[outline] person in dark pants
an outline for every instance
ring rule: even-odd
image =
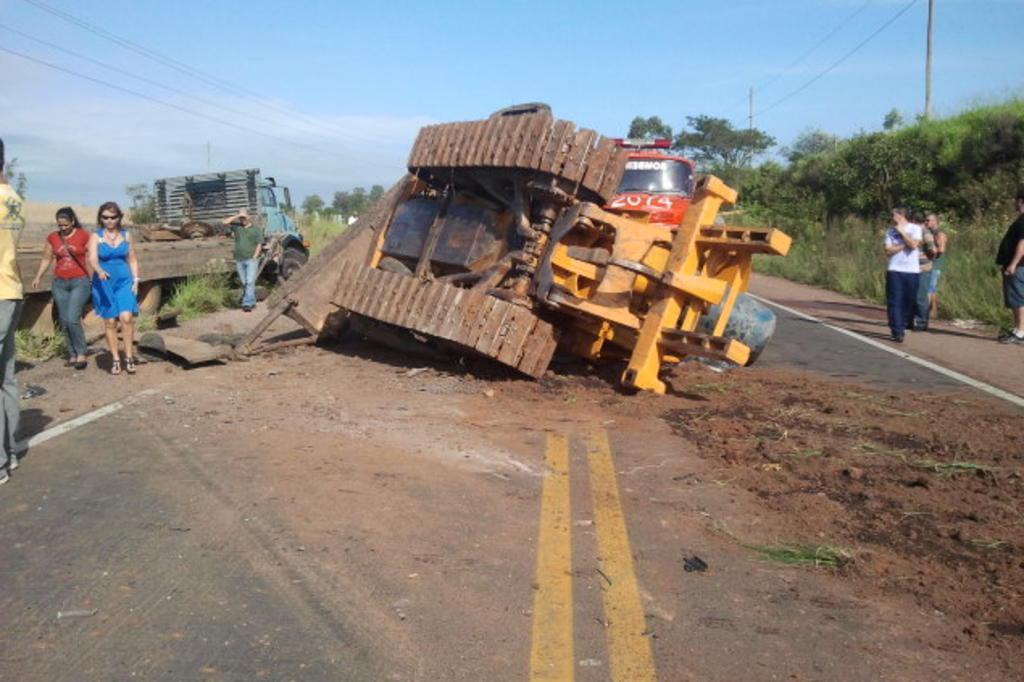
[[[934,259],[937,253],[935,232],[929,227],[929,220],[923,216],[916,216],[913,222],[922,226],[922,235],[918,250],[919,254],[920,274],[914,314],[913,331],[927,331],[930,316],[931,304],[929,294]]]
[[[912,321],[920,276],[919,247],[921,236],[921,227],[907,220],[907,209],[899,207],[892,210],[894,225],[887,230],[883,244],[888,261],[886,280],[886,291],[888,319],[892,340],[897,343],[903,343],[905,330]]]
[[[1015,197],[1015,207],[1019,215],[1008,229],[999,247],[996,262],[1002,272],[1004,301],[1007,308],[1011,309],[1014,320],[1014,328],[999,338],[1000,343],[1009,344],[1024,345],[1024,186],[1020,186]]]
[[[0,139],[0,485],[8,481],[10,472],[18,467],[15,436],[20,418],[19,393],[15,373],[15,335],[23,304],[23,288],[16,258],[16,247],[24,221],[22,214],[23,201],[18,194],[7,182],[4,172],[4,145]]]
[[[72,208],[65,207],[58,210],[56,214],[57,230],[49,234],[44,245],[38,270],[32,283],[32,289],[38,289],[42,278],[51,262],[55,262],[51,291],[61,325],[67,341],[69,357],[67,365],[79,370],[86,369],[87,344],[82,324],[82,310],[91,297],[91,275],[86,264],[90,235],[82,227]]]

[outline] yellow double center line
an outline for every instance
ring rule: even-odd
[[[601,573],[611,678],[615,682],[654,682],[656,674],[630,548],[625,520],[620,501],[612,456],[606,433],[600,430],[586,438],[587,455]],[[573,680],[575,667],[574,655],[570,487],[569,482],[569,443],[563,435],[549,435],[545,457],[547,473],[543,484],[535,586],[530,674],[530,680]]]

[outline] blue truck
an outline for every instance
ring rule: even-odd
[[[268,239],[264,272],[272,276],[286,279],[305,264],[309,257],[308,247],[291,216],[292,208],[290,193],[288,187],[279,187],[273,177],[263,177],[259,169],[237,170],[158,179],[154,183],[155,210],[160,229],[171,232],[188,239],[200,239],[223,234],[222,220],[245,208],[256,224],[264,228]]]

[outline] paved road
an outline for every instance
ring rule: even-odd
[[[995,329],[965,329],[944,320],[933,320],[928,333],[908,333],[904,344],[897,346],[890,342],[884,306],[770,276],[755,275],[752,282],[753,293],[826,322],[952,370],[1020,397],[1024,397],[1024,350],[1017,346],[997,344]],[[816,370],[829,372],[827,358],[815,358],[809,365]],[[892,372],[868,370],[872,378],[887,381]],[[781,331],[787,337],[795,329],[806,328],[807,325],[790,325]],[[788,360],[795,359],[792,350],[777,349]],[[815,352],[823,347],[821,343],[807,344],[808,351]],[[865,357],[865,365],[879,355],[873,352]],[[858,366],[854,372],[863,372],[865,368]],[[827,335],[821,338],[831,343]]]
[[[777,333],[758,361],[759,366],[806,370],[840,379],[847,379],[885,388],[911,388],[929,390],[965,387],[961,383],[932,370],[910,362],[835,331],[819,323],[800,317],[775,306],[771,306],[778,317]]]
[[[4,620],[0,644],[0,679],[18,680],[233,679],[386,679],[387,651],[360,640],[308,590],[301,565],[290,559],[260,510],[242,506],[204,473],[186,439],[171,440],[157,428],[145,427],[146,412],[129,408],[33,449],[10,484],[0,490],[0,577],[0,612]],[[61,618],[61,613],[92,614]]]
[[[311,404],[300,373],[310,358],[299,355],[190,372],[175,405],[157,394],[33,449],[11,483],[0,489],[0,680],[206,679],[227,680],[521,679],[569,664],[579,680],[634,680],[655,669],[660,679],[770,679],[782,673],[800,678],[899,679],[898,662],[911,660],[920,672],[943,659],[913,660],[915,648],[892,633],[897,621],[881,624],[813,574],[780,574],[762,567],[727,540],[709,541],[702,514],[732,511],[735,494],[716,485],[680,490],[702,466],[697,456],[644,411],[609,408],[603,420],[560,418],[555,403],[547,420],[524,429],[520,414],[499,412],[468,420],[457,397],[386,388],[396,370],[365,358],[325,360],[352,384]],[[779,334],[762,362],[887,386],[953,387],[952,381],[802,319],[780,312]],[[270,432],[243,412],[224,415],[217,408],[242,393],[252,404],[293,405],[320,420]],[[265,376],[270,364],[296,379],[244,393],[246,376]],[[713,579],[681,572],[682,553],[699,553],[713,564]],[[862,661],[861,651],[887,652]]]

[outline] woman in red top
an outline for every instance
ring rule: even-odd
[[[60,323],[67,339],[69,358],[67,365],[80,370],[86,368],[87,345],[81,320],[83,308],[91,295],[91,275],[87,266],[87,248],[90,235],[82,228],[74,211],[69,206],[57,210],[56,217],[58,229],[47,236],[37,273],[31,285],[34,290],[39,288],[41,279],[51,262],[55,261],[54,273],[51,288],[53,299],[57,307]]]

